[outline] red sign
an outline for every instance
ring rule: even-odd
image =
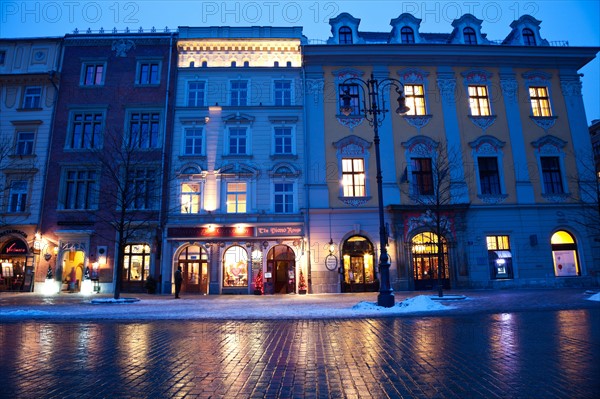
[[[28,249],[27,244],[20,240],[16,239],[8,242],[3,248],[0,254],[7,255],[20,255],[29,253]]]
[[[201,238],[206,237],[210,238],[231,237],[254,237],[254,227],[227,227],[201,228],[191,227],[189,228],[168,228],[168,237],[193,238]]]

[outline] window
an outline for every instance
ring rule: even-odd
[[[160,82],[160,62],[138,62],[137,78],[136,83],[140,85],[158,85]]]
[[[42,87],[26,87],[24,92],[22,109],[36,109],[41,107],[41,99]]]
[[[524,45],[530,46],[534,46],[536,45],[536,41],[535,36],[532,30],[528,28],[524,28],[522,32],[523,39]]]
[[[292,106],[292,80],[276,80],[274,83],[274,90],[275,106]]]
[[[564,192],[561,175],[560,162],[558,157],[547,157],[540,157],[540,161],[541,165],[543,182],[544,194],[563,194]]]
[[[26,206],[28,187],[27,181],[12,181],[10,185],[8,212],[13,213],[25,212]]]
[[[496,236],[487,236],[486,241],[491,274],[492,279],[509,278],[513,278],[512,257],[509,236],[503,235]]]
[[[345,26],[339,29],[339,44],[353,44],[352,31],[349,27]]]
[[[413,190],[411,191],[416,195],[432,195],[434,191],[434,187],[432,169],[432,158],[411,158],[412,186]]]
[[[572,234],[563,230],[561,230],[554,233],[551,238],[551,245],[554,267],[554,272],[556,277],[577,276],[581,274],[580,267],[578,263],[578,252],[577,243]]]
[[[246,213],[247,207],[247,182],[226,182],[226,213]]]
[[[403,27],[401,30],[401,43],[406,44],[410,44],[415,43],[415,41],[414,32],[412,28],[408,27]]]
[[[105,68],[104,63],[83,63],[83,68],[81,84],[85,86],[104,85],[104,70]]]
[[[407,113],[407,115],[426,115],[424,89],[424,85],[405,85],[404,89],[406,104],[410,109]]]
[[[294,206],[293,197],[294,199],[293,190],[293,183],[274,183],[274,213],[292,213]]]
[[[463,29],[464,44],[477,44],[477,41],[476,34],[473,28],[467,27]]]
[[[294,150],[293,141],[293,129],[290,127],[274,127],[274,155],[289,155],[293,154]]]
[[[359,88],[357,84],[339,84],[339,102],[340,112],[345,115],[360,115],[359,94]]]
[[[145,244],[129,244],[131,245],[126,245],[124,253],[123,274],[123,281],[144,281],[148,277],[150,268],[150,246]]]
[[[17,155],[32,155],[33,153],[34,136],[34,132],[17,132],[16,154]]]
[[[68,148],[75,149],[88,149],[99,148],[101,141],[103,127],[104,117],[103,113],[97,112],[78,112],[73,114],[70,139],[67,145]]]
[[[184,131],[183,155],[195,155],[199,156],[203,154],[203,144],[204,136],[203,131],[204,129],[200,127],[196,127],[192,128],[186,128]]]
[[[223,259],[223,287],[248,287],[248,255],[245,249],[240,246],[231,246],[225,253]]]
[[[551,112],[547,87],[529,87],[529,93],[530,97],[533,116],[538,117],[548,117],[552,116]]]
[[[195,81],[191,82],[188,82],[188,88],[187,107],[200,107],[205,106],[205,92],[206,82],[202,81]]]
[[[0,51],[0,66],[5,64],[6,55],[6,51]]]
[[[160,114],[156,112],[135,112],[130,114],[129,129],[129,146],[142,149],[155,148],[159,148],[159,138]]]
[[[156,171],[154,168],[137,168],[128,172],[128,184],[129,192],[126,201],[126,208],[128,209],[145,210],[154,209],[157,202]]]
[[[228,127],[228,155],[248,155],[248,145],[247,128],[245,127]]]
[[[200,207],[200,184],[196,183],[181,183],[181,214],[195,214],[199,213]]]
[[[235,80],[230,82],[230,89],[231,97],[230,106],[248,106],[248,80]]]
[[[487,86],[473,85],[469,85],[468,88],[469,100],[469,104],[472,116],[489,116],[491,112],[489,103]]]
[[[364,159],[360,158],[346,158],[342,160],[342,177],[343,197],[361,197],[366,196]]]
[[[97,186],[97,172],[94,170],[85,170],[71,169],[65,171],[65,187],[63,201],[64,209],[81,210],[88,209],[92,209],[94,196]]]
[[[496,157],[477,157],[478,165],[480,183],[481,194],[486,195],[497,195],[501,194],[500,179],[499,180],[498,162]]]

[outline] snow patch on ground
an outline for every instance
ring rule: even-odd
[[[379,307],[376,303],[368,302],[363,301],[354,306],[353,309],[361,311],[365,310],[368,311],[374,311],[387,312],[393,314],[402,313],[421,312],[436,311],[452,309],[452,307],[444,305],[431,299],[431,297],[426,295],[420,295],[412,298],[408,298],[392,307],[388,308]]]
[[[588,298],[587,299],[587,300],[596,301],[600,301],[600,292],[598,293],[597,293],[593,295]]]

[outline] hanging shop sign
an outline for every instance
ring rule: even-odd
[[[337,269],[338,265],[338,261],[336,256],[332,254],[329,255],[325,257],[325,265],[328,270],[333,271]]]
[[[13,239],[15,240],[8,241],[4,246],[0,252],[0,254],[5,255],[24,255],[28,253],[28,248],[26,243],[18,239]]]

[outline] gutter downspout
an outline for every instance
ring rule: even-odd
[[[305,69],[304,64],[303,47],[301,44],[301,58],[303,63],[302,68],[303,94],[302,96],[303,106],[303,121],[304,143],[304,147],[305,151],[304,156],[304,182],[305,192],[306,210],[304,215],[307,241],[307,278],[309,294],[313,293],[312,286],[312,267],[311,260],[312,252],[311,248],[310,211],[311,207],[310,200],[310,186],[308,180],[309,171],[308,173],[309,161],[310,145],[307,145],[308,141],[308,130],[307,125],[308,121],[307,117],[306,94],[307,87]]]

